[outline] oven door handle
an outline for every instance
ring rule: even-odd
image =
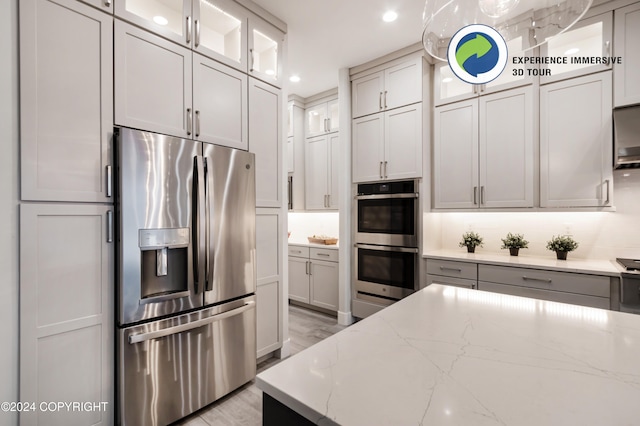
[[[363,195],[356,195],[354,199],[360,200],[364,200],[387,199],[417,199],[420,195],[417,193],[403,193],[401,194],[385,194]]]
[[[418,253],[420,249],[416,248],[397,247],[387,246],[382,246],[356,243],[354,247],[359,248],[368,249],[380,251],[400,252],[409,253]]]

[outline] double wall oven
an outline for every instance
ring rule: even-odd
[[[418,186],[419,180],[408,180],[391,182],[358,184],[356,188],[355,203],[355,259],[354,316],[364,317],[376,310],[375,307],[387,306],[417,290],[419,286],[419,245],[421,229],[421,219]]]

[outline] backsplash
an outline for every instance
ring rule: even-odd
[[[529,255],[555,257],[554,253],[546,249],[546,243],[553,235],[570,234],[579,244],[578,249],[568,255],[574,258],[611,259],[618,257],[640,258],[640,170],[636,169],[614,170],[614,198],[615,212],[547,212],[543,211],[498,213],[485,212],[425,213],[424,226],[425,230],[424,241],[425,250],[441,248],[445,249],[464,250],[458,244],[464,232],[471,230],[479,233],[484,238],[483,247],[475,250],[481,253],[503,253],[508,256],[508,250],[501,250],[501,240],[508,232],[524,234],[525,239],[529,240],[529,248],[521,250],[520,255]]]
[[[307,237],[314,235],[325,235],[338,238],[339,234],[339,212],[288,212],[288,229],[291,233],[288,243],[308,243]]]

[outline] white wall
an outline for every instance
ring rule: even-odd
[[[484,239],[483,248],[477,248],[477,252],[508,254],[500,249],[501,239],[509,232],[524,234],[529,243],[529,249],[519,251],[521,255],[529,255],[555,257],[554,253],[545,249],[546,243],[553,235],[564,234],[569,231],[580,244],[579,248],[568,256],[575,258],[592,259],[612,259],[619,257],[640,258],[640,169],[614,171],[614,198],[615,212],[524,212],[502,213],[481,212],[473,213],[425,213],[425,240],[430,239],[429,248],[437,248],[461,250],[457,245],[465,231],[472,230],[479,233]],[[431,236],[429,229],[431,223]]]
[[[325,235],[338,238],[339,232],[339,212],[290,212],[288,215],[288,229],[291,233],[289,239],[289,243],[308,243],[307,237],[314,235]]]
[[[0,157],[0,343],[0,401],[18,401],[18,233],[18,94],[17,23],[18,19],[17,0],[0,0],[0,94],[0,130],[2,150]],[[0,412],[0,426],[17,425],[17,415]]]

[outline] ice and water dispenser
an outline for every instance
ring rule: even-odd
[[[189,274],[188,262],[189,236],[189,228],[179,228],[175,229],[139,229],[139,239],[141,270],[141,276],[140,291],[141,303],[156,301],[160,298],[178,296],[184,292],[188,292]]]

